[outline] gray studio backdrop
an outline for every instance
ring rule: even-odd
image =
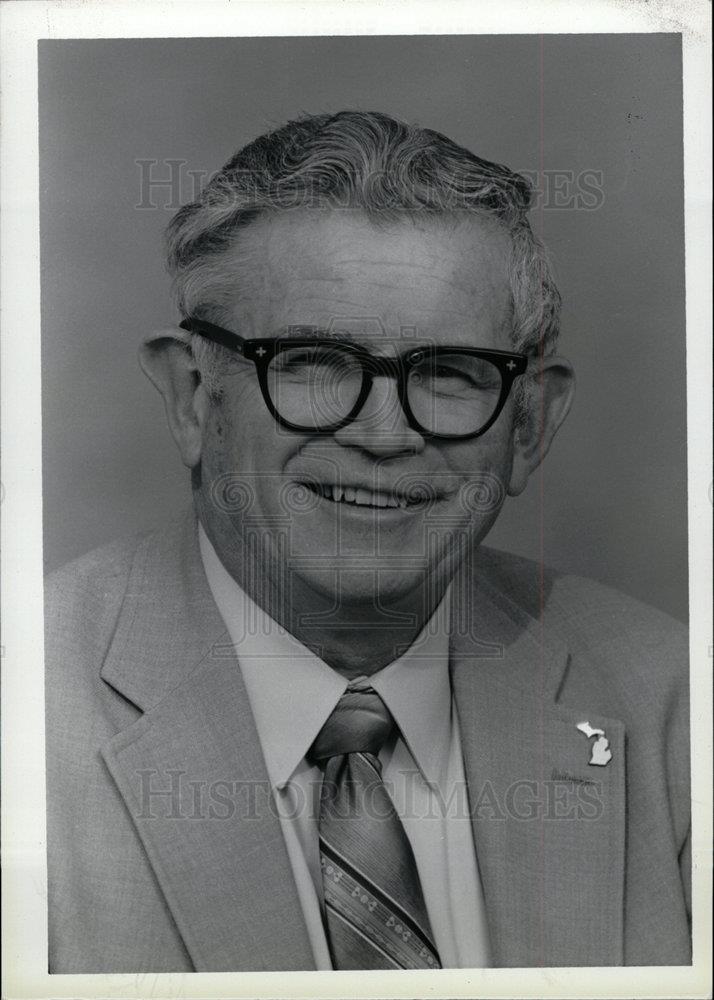
[[[246,141],[297,114],[351,108],[378,109],[441,131],[479,154],[541,178],[544,197],[532,220],[552,252],[565,302],[562,347],[579,374],[576,404],[546,463],[542,484],[536,475],[524,496],[508,502],[488,543],[538,559],[542,544],[545,561],[561,569],[596,578],[684,619],[687,614],[687,560],[684,285],[680,38],[673,35],[534,36],[318,37],[40,42],[40,102],[45,560],[48,571],[105,541],[172,519],[188,503],[188,482],[166,427],[161,400],[138,369],[136,350],[143,333],[175,318],[162,257],[162,230],[178,204],[192,199],[195,187]]]

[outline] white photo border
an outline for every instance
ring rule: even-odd
[[[274,2],[270,0],[149,0],[143,3],[90,0],[13,0],[0,4],[2,40],[2,232],[2,528],[3,685],[2,692],[2,818],[4,998],[188,997],[434,997],[692,997],[708,995],[711,974],[712,826],[712,607],[711,352],[711,10],[703,0],[588,0],[512,0],[499,6],[490,0],[419,0]],[[419,973],[217,973],[48,975],[45,808],[42,512],[37,42],[42,39],[336,35],[559,34],[565,24],[568,33],[677,32],[683,44],[687,355],[688,478],[693,821],[694,963],[691,967],[449,970]]]

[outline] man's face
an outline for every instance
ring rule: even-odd
[[[212,404],[201,450],[202,516],[223,563],[239,578],[247,550],[260,554],[259,572],[283,577],[349,603],[398,601],[423,582],[426,572],[450,576],[450,553],[459,540],[481,540],[495,519],[508,487],[512,458],[513,400],[509,400],[495,424],[481,437],[464,441],[426,439],[409,427],[399,406],[394,379],[377,377],[365,406],[353,423],[329,435],[287,431],[274,420],[263,401],[254,364],[239,358],[225,379],[223,397]],[[285,336],[287,328],[299,325],[348,335],[377,355],[390,355],[421,344],[511,349],[507,265],[509,242],[506,233],[487,221],[406,220],[377,226],[362,214],[336,211],[329,213],[295,212],[260,221],[243,232],[241,255],[236,257],[236,300],[228,326],[245,338]],[[316,494],[307,483],[341,487],[362,503]],[[374,490],[400,502],[400,506],[380,506]],[[429,484],[434,496],[429,502],[419,501],[420,484]]]

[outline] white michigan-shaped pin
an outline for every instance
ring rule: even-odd
[[[592,746],[591,757],[589,763],[590,765],[604,766],[608,764],[612,758],[612,753],[609,747],[609,742],[602,729],[591,727],[588,720],[577,724],[577,729],[583,733],[589,738],[596,737],[595,741]]]

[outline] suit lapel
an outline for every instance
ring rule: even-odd
[[[502,966],[622,965],[625,789],[624,726],[618,721],[589,715],[587,705],[576,711],[556,704],[556,695],[568,663],[568,649],[503,595],[479,579],[471,600],[458,608],[452,640],[452,683],[460,723],[475,842],[491,937],[493,965]],[[613,756],[608,766],[589,765],[593,743],[575,727],[585,720],[605,731]]]
[[[270,784],[241,673],[203,573],[192,518],[183,526],[180,538],[173,533],[148,540],[136,557],[115,637],[101,676],[145,712],[101,751],[129,811],[196,971],[314,969],[313,957],[279,821],[272,803]]]

